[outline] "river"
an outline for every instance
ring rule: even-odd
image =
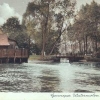
[[[30,63],[16,64],[0,64],[0,92],[100,92],[100,63],[86,62],[82,63],[81,62],[71,63],[42,63],[28,62]]]

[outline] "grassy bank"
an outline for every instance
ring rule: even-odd
[[[52,56],[45,56],[44,59],[42,59],[42,56],[40,55],[30,55],[29,60],[50,60],[52,59]]]
[[[29,60],[40,60],[41,59],[41,55],[30,55]]]

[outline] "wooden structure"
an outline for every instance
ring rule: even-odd
[[[17,42],[13,40],[9,39],[8,38],[6,34],[1,34],[1,30],[0,33],[0,63],[17,63],[28,62],[28,56],[29,58],[28,50],[23,48],[23,49],[18,48]]]
[[[26,49],[0,49],[0,63],[17,63],[28,62],[28,50]]]
[[[84,55],[76,55],[72,54],[74,55],[68,54],[66,55],[57,55],[53,57],[54,62],[60,62],[61,57],[62,58],[65,58],[69,60],[69,62],[77,62],[84,59]]]

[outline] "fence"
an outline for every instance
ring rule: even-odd
[[[21,58],[25,58],[26,57],[27,59],[28,55],[28,50],[26,49],[0,49],[0,58],[8,57],[9,58],[15,58],[16,57]]]

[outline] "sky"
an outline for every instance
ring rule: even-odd
[[[6,22],[7,19],[13,16],[14,16],[18,17],[20,21],[22,20],[22,16],[26,9],[28,2],[32,2],[32,0],[0,0],[0,25],[1,25]],[[91,1],[94,1],[92,0],[76,0],[77,2],[76,9],[79,10],[82,4],[84,4],[89,3],[89,5]],[[100,0],[93,0],[99,3],[100,5]]]

